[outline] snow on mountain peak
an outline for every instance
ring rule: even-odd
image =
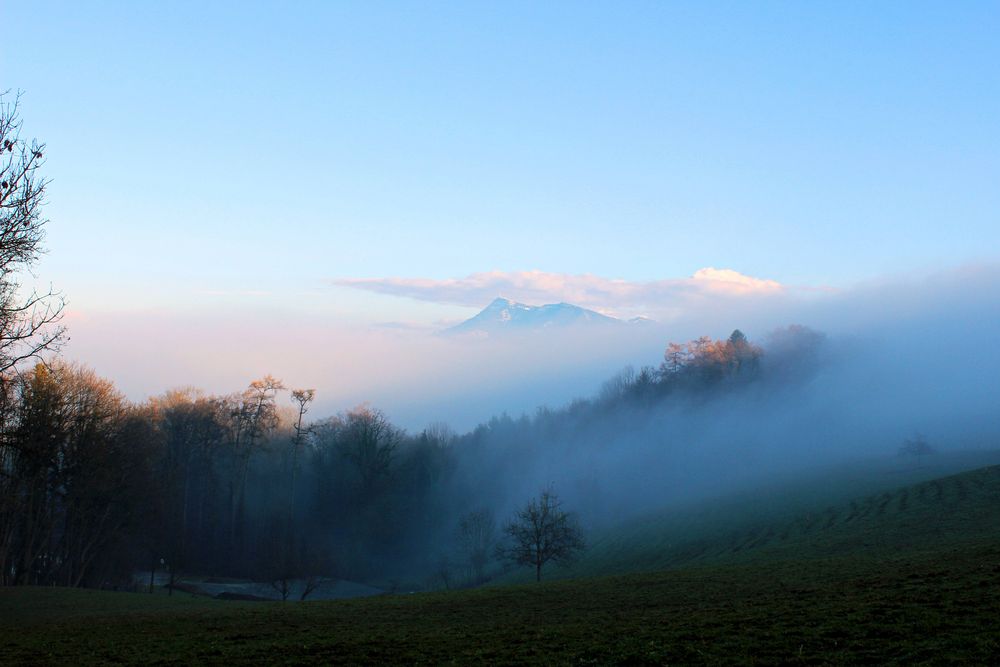
[[[565,302],[536,306],[519,303],[503,297],[497,297],[478,314],[462,323],[446,330],[446,334],[474,333],[480,336],[513,331],[526,331],[570,326],[623,325],[623,321],[600,313]]]

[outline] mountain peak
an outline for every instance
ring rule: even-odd
[[[444,333],[451,334],[472,333],[482,336],[487,336],[516,331],[528,331],[558,327],[621,324],[620,320],[565,302],[535,306],[521,303],[498,296],[478,314],[456,326],[447,329]]]

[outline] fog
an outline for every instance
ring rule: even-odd
[[[849,463],[865,465],[894,460],[903,441],[920,433],[937,452],[1000,449],[1000,350],[1000,266],[981,264],[938,273],[882,279],[840,291],[781,290],[764,296],[726,295],[687,304],[681,313],[665,304],[657,325],[555,329],[486,338],[438,336],[434,327],[353,327],[288,311],[140,315],[122,313],[71,317],[74,339],[67,354],[87,362],[137,401],[173,386],[193,385],[222,396],[269,372],[291,387],[316,387],[317,397],[308,417],[319,422],[364,402],[381,410],[392,424],[406,429],[410,437],[378,487],[363,493],[350,463],[337,452],[350,445],[350,432],[339,426],[327,431],[331,440],[316,443],[317,457],[302,487],[322,502],[302,499],[303,524],[315,524],[315,544],[336,553],[337,567],[351,576],[426,573],[436,555],[454,549],[455,528],[462,513],[482,507],[501,520],[543,488],[552,488],[591,530],[641,514],[753,489]],[[706,336],[723,341],[738,327],[762,351],[754,372],[669,385],[658,373],[667,344]],[[249,505],[262,536],[284,477],[278,440],[251,471]],[[426,450],[425,426],[443,421],[456,433],[444,455]],[[637,379],[648,365],[650,389]]]
[[[52,564],[35,569],[27,540],[7,550],[9,576],[24,584],[128,582],[134,571],[162,561],[188,572],[275,582],[317,575],[381,585],[392,580],[417,588],[440,587],[441,560],[462,561],[461,519],[474,510],[501,523],[545,489],[552,489],[591,535],[640,514],[681,510],[736,493],[769,499],[778,484],[837,485],[843,470],[883,472],[916,464],[897,455],[901,445],[919,434],[937,453],[930,468],[954,470],[959,451],[979,450],[978,461],[1000,461],[1000,402],[995,388],[1000,369],[1000,266],[981,265],[944,272],[880,280],[837,292],[770,288],[763,294],[698,292],[681,305],[659,303],[658,324],[557,327],[508,335],[442,337],[437,326],[354,326],[289,309],[75,314],[68,322],[74,337],[65,356],[85,361],[95,372],[56,358],[48,368],[27,369],[9,388],[11,469],[7,497],[19,502],[38,480],[53,479],[87,500],[65,505],[53,493],[46,513],[11,512],[10,535],[51,535]],[[100,508],[115,521],[92,525],[90,539],[105,546],[94,560],[51,526],[83,522]],[[316,402],[299,392],[308,428],[300,429],[288,389],[316,388]],[[462,575],[462,586],[479,584],[500,572],[495,559],[488,569]],[[194,384],[206,393],[164,391]],[[61,465],[62,451],[76,456],[72,465]]]
[[[938,452],[1000,448],[1000,395],[995,388],[1000,372],[1000,273],[994,265],[929,276],[873,283],[803,304],[780,303],[770,312],[745,313],[727,326],[744,328],[765,349],[759,380],[690,396],[673,395],[649,405],[624,402],[608,408],[595,404],[533,421],[532,426],[498,423],[463,460],[471,487],[486,497],[482,504],[507,510],[547,485],[556,488],[568,503],[596,524],[662,507],[766,484],[771,480],[832,465],[893,458],[904,440],[921,433]],[[791,348],[780,324],[803,324],[824,335],[808,353]],[[683,336],[661,337],[660,354],[649,354],[645,338],[632,350],[647,354],[648,364],[659,364],[666,340],[682,340]],[[702,321],[714,325],[705,332],[723,338],[727,333],[714,316]],[[583,383],[551,386],[564,397]]]
[[[670,321],[648,326],[597,331],[563,329],[490,339],[442,338],[431,328],[349,327],[330,320],[276,309],[227,313],[211,311],[154,314],[138,312],[71,313],[67,356],[86,362],[137,401],[171,387],[192,385],[217,394],[232,391],[269,372],[291,385],[318,388],[316,412],[331,414],[365,401],[380,407],[397,423],[413,431],[442,420],[461,432],[497,414],[531,412],[540,405],[555,407],[596,393],[604,381],[624,366],[659,365],[667,341],[685,341],[705,334],[720,339],[738,327],[759,344],[772,329],[799,323],[827,334],[829,353],[837,358],[808,386],[820,405],[857,415],[884,415],[886,419],[867,418],[866,430],[914,415],[912,427],[934,432],[938,419],[924,425],[920,415],[974,413],[989,396],[987,379],[998,363],[993,347],[999,316],[1000,269],[995,265],[979,265],[945,272],[875,281],[848,290],[743,298],[721,298],[691,306],[683,313],[658,313]],[[769,414],[765,422],[793,420],[795,415]]]

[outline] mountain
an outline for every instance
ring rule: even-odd
[[[462,323],[445,330],[444,334],[474,334],[485,336],[517,331],[529,331],[568,326],[602,326],[627,324],[621,320],[570,304],[564,303],[535,306],[518,303],[499,296],[478,314]]]

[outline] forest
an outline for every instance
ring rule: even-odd
[[[585,546],[584,528],[601,523],[603,510],[625,501],[633,512],[666,498],[632,498],[627,477],[594,458],[602,453],[645,468],[673,469],[663,454],[691,449],[687,443],[655,443],[657,457],[626,441],[646,428],[664,434],[655,419],[672,419],[733,394],[770,392],[818,364],[824,336],[799,326],[775,332],[761,348],[736,329],[725,341],[706,338],[667,346],[660,365],[625,370],[605,384],[598,396],[514,419],[504,413],[460,436],[443,423],[409,434],[376,407],[363,404],[329,417],[313,415],[314,389],[291,387],[269,374],[227,395],[210,395],[193,388],[172,389],[141,402],[132,401],[92,369],[63,358],[65,298],[57,289],[34,289],[34,269],[45,250],[45,145],[21,136],[20,95],[0,94],[0,585],[20,585],[139,589],[139,573],[148,573],[150,587],[166,572],[170,592],[179,573],[269,581],[287,598],[292,580],[304,582],[303,599],[323,580],[377,581],[391,589],[404,580],[410,588],[436,588],[480,584],[512,565],[534,565],[539,580],[544,563],[565,561]],[[517,522],[550,522],[561,539],[531,546]]]
[[[206,395],[194,389],[173,390],[138,404],[128,401],[112,384],[86,367],[56,359],[5,379],[2,388],[0,523],[0,584],[135,588],[135,572],[162,570],[269,581],[318,578],[367,580],[406,577],[434,587],[481,583],[501,566],[492,562],[500,537],[495,529],[514,505],[529,498],[533,490],[515,491],[526,469],[536,465],[529,450],[593,432],[616,414],[663,411],[664,406],[709,401],[723,394],[765,388],[769,379],[815,363],[824,337],[803,327],[792,327],[774,337],[776,352],[772,357],[737,330],[727,340],[698,339],[683,345],[670,343],[659,366],[623,372],[605,384],[598,397],[515,419],[503,414],[460,436],[441,423],[410,434],[397,427],[378,409],[364,404],[334,416],[315,418],[309,412],[313,390],[290,390],[270,375],[225,396]],[[575,509],[588,510],[583,497],[566,489]],[[508,461],[511,465],[486,468],[487,461]]]

